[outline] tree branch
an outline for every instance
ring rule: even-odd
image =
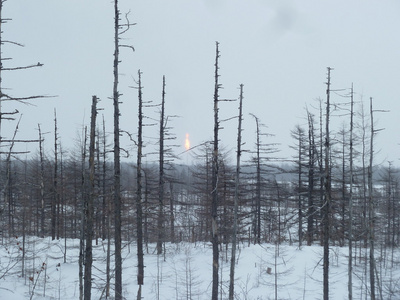
[[[20,67],[8,68],[1,68],[2,71],[10,71],[26,69],[37,67],[42,67],[43,65],[42,63],[38,62],[37,64]]]

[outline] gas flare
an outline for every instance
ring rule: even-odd
[[[190,134],[186,133],[185,146],[186,150],[189,150],[190,148],[190,144],[189,135]]]

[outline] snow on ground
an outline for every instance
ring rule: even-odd
[[[276,246],[270,244],[256,245],[240,244],[237,253],[237,260],[235,282],[236,299],[322,299],[322,250],[320,246],[300,247],[285,245]],[[64,263],[65,240],[57,240],[33,238],[27,240],[25,250],[24,278],[22,275],[22,242],[20,238],[13,238],[6,245],[0,246],[0,299],[10,299],[14,300],[31,299],[39,300],[48,299],[79,299],[78,260],[79,240],[67,240],[66,262]],[[149,245],[148,254],[145,250],[145,280],[142,292],[143,299],[211,299],[211,273],[212,251],[210,243],[180,243],[166,245],[166,255],[160,256],[155,255],[155,245]],[[348,248],[331,247],[330,268],[330,299],[347,299],[347,268]],[[125,299],[136,299],[138,287],[136,283],[136,244],[124,244],[123,253],[123,291]],[[105,296],[106,241],[94,247],[94,258],[92,299],[100,299]],[[221,299],[227,299],[229,282],[230,252],[223,246],[220,263]],[[355,299],[361,299],[361,294],[366,292],[364,265],[357,257],[353,282]],[[393,268],[378,269],[383,276],[382,284],[384,295],[389,286],[394,287],[395,281],[400,281],[400,272],[398,265]],[[111,300],[113,297],[113,287],[111,283]],[[398,262],[398,253],[394,257]],[[388,281],[389,276],[394,281]],[[392,299],[399,299],[394,295]]]

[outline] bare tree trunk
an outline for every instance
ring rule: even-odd
[[[51,214],[51,228],[52,240],[54,240],[57,235],[57,239],[59,238],[58,219],[59,219],[58,212],[58,186],[57,188],[58,180],[58,151],[57,138],[58,140],[57,131],[57,123],[56,110],[54,110],[54,120],[55,124],[54,141],[54,164],[53,187],[53,193],[52,197]]]
[[[144,169],[143,168],[144,182],[144,186],[145,184],[144,191],[144,195],[143,208],[141,204],[143,221],[142,224],[142,230],[143,242],[145,246],[147,255],[149,253],[149,249],[148,245],[149,241],[148,220],[149,210],[149,200],[148,202],[149,194],[149,190],[148,177]]]
[[[41,231],[41,237],[44,238],[45,234],[45,204],[44,189],[45,191],[44,182],[44,164],[43,151],[43,147],[42,145],[43,141],[40,124],[38,124],[39,136],[39,145],[40,165],[40,198],[41,202],[40,213],[41,218],[40,223],[41,221],[40,229],[41,227],[40,233]]]
[[[340,204],[340,216],[341,218],[339,228],[337,235],[337,238],[339,242],[340,247],[343,247],[345,242],[346,228],[346,199],[346,144],[346,129],[344,124],[342,130],[339,131],[339,135],[343,136],[342,137],[341,145],[342,147],[341,152],[342,167],[341,165],[342,170],[341,187],[341,200],[339,206]]]
[[[362,126],[361,124],[362,133],[361,137],[362,145],[362,157],[361,161],[362,165],[362,194],[363,198],[362,211],[362,229],[364,233],[362,235],[364,248],[367,248],[368,242],[368,236],[367,229],[368,225],[367,206],[367,173],[366,160],[367,152],[366,148],[367,148],[366,142],[367,136],[367,128],[365,110],[363,101],[361,101],[361,118]]]
[[[106,163],[107,155],[107,145],[106,138],[105,125],[104,114],[102,117],[103,136],[102,139],[102,146],[103,150],[102,157],[102,177],[101,181],[102,199],[102,221],[101,219],[102,225],[102,239],[105,240],[106,238],[109,239],[108,230],[108,225],[105,221],[110,218],[108,205],[106,195],[106,177],[107,161]]]
[[[3,3],[5,1],[0,1],[0,62],[3,58],[3,54],[2,56],[3,50],[2,51],[3,41],[3,35],[2,37],[3,29],[3,13],[2,15]],[[1,145],[3,137],[1,133],[2,125],[2,116],[3,112],[2,105],[2,101],[1,101],[0,102],[0,146],[3,146]],[[2,81],[2,68],[0,65],[0,100],[4,99],[3,95]],[[2,211],[0,211],[0,216],[2,213]]]
[[[260,137],[259,122],[258,118],[254,116],[256,123],[256,148],[257,146],[256,153],[257,157],[256,158],[256,178],[256,213],[255,218],[256,224],[255,222],[256,232],[255,230],[256,243],[260,244],[261,242],[261,171],[260,150]]]
[[[85,200],[87,196],[86,187],[86,176],[85,171],[86,173],[85,167],[86,155],[87,133],[85,126],[84,135],[84,141],[82,147],[81,177],[82,192],[81,195],[82,200],[81,203],[81,214],[80,235],[79,262],[79,299],[82,300],[84,296],[84,284],[83,280],[85,253],[84,249],[85,245],[85,229],[86,225],[85,224],[86,220],[85,215]]]
[[[100,143],[101,137],[100,139],[101,132],[98,126],[96,126],[96,146],[95,150],[96,156],[96,160],[95,165],[97,165],[97,175],[95,178],[97,189],[97,199],[94,205],[95,217],[94,215],[95,221],[94,227],[97,229],[94,232],[94,237],[96,241],[96,247],[98,244],[98,239],[103,237],[103,224],[102,220],[104,200],[102,186],[106,183],[103,183],[101,179],[102,173],[100,173],[101,167],[101,148]]]
[[[2,15],[3,3],[5,1],[0,1],[0,62],[1,60],[2,62],[3,58],[2,52],[3,53],[2,47],[3,43],[3,35],[2,37],[3,29],[3,19]],[[3,114],[2,101],[0,101],[0,147],[3,147],[3,143],[2,126],[2,116]],[[0,223],[3,219],[4,213],[5,209],[6,211],[7,197],[4,197],[4,203],[0,203]],[[1,64],[0,67],[0,100],[3,100],[3,91],[2,82],[3,74]],[[0,232],[2,236],[2,240],[3,239],[5,230],[3,227]],[[0,155],[0,166],[3,167],[2,157]]]
[[[219,256],[218,223],[218,182],[219,172],[218,157],[219,151],[218,144],[219,140],[218,135],[219,129],[218,108],[219,94],[218,94],[220,86],[218,82],[219,77],[218,72],[218,60],[220,56],[219,51],[219,44],[217,41],[216,44],[215,75],[214,102],[214,140],[213,149],[212,180],[212,205],[211,209],[212,229],[212,246],[213,250],[212,273],[212,300],[217,300],[218,298],[219,278],[218,274],[219,270]]]
[[[25,278],[25,265],[26,247],[26,207],[28,204],[29,203],[25,203],[23,204],[22,219],[22,250],[21,269],[22,269],[21,276],[23,278]],[[26,175],[26,161],[25,163],[25,177]],[[25,183],[26,185],[26,181],[25,179]]]
[[[303,191],[302,174],[302,159],[303,147],[302,142],[303,144],[303,139],[301,135],[299,133],[299,137],[298,158],[298,169],[299,167],[298,174],[298,229],[299,247],[303,246],[302,245],[303,235],[303,214],[302,195]]]
[[[311,246],[314,240],[314,224],[315,214],[314,191],[314,187],[315,155],[315,151],[314,128],[314,120],[312,115],[307,110],[308,124],[308,153],[309,157],[308,166],[308,198],[307,221],[307,245]]]
[[[331,207],[331,185],[330,162],[330,142],[329,133],[330,103],[330,72],[332,69],[328,67],[327,95],[326,112],[326,122],[325,151],[325,189],[324,214],[323,225],[324,229],[323,234],[323,246],[324,250],[323,259],[323,294],[324,300],[329,300],[329,251],[330,231],[330,227],[331,219],[330,221]]]
[[[234,219],[232,237],[232,242],[230,272],[229,296],[229,300],[234,300],[234,284],[236,256],[237,230],[238,232],[238,216],[239,194],[240,172],[241,143],[242,121],[242,111],[243,89],[243,83],[240,87],[239,109],[238,122],[237,151],[236,160],[235,189],[234,204]]]
[[[353,110],[354,103],[353,98],[354,93],[353,92],[353,84],[351,90],[351,103],[350,126],[350,138],[349,136],[350,144],[350,158],[349,156],[350,164],[349,169],[350,175],[350,179],[349,202],[349,250],[348,273],[348,299],[351,300],[353,299],[352,283],[353,261],[353,248],[352,250],[353,244],[353,129],[354,125],[353,120],[354,115]]]
[[[106,163],[107,155],[107,147],[106,136],[104,114],[103,116],[103,151],[102,156],[103,154],[102,177],[102,188],[103,210],[102,222],[103,230],[103,240],[107,237],[106,266],[106,288],[105,286],[106,299],[108,299],[110,295],[110,286],[111,274],[110,268],[111,270],[110,264],[111,265],[110,261],[111,253],[111,241],[112,211],[112,204],[109,200],[108,196],[106,196],[106,179],[107,161]]]
[[[113,90],[114,124],[114,201],[114,219],[115,231],[114,235],[115,241],[115,300],[122,300],[122,267],[121,244],[121,192],[120,175],[121,177],[120,162],[120,136],[119,119],[120,113],[119,104],[118,77],[119,55],[119,17],[118,0],[114,0],[114,52],[113,73],[114,77]]]
[[[319,141],[319,156],[318,160],[319,166],[319,171],[320,185],[319,189],[320,203],[320,216],[319,216],[322,221],[323,217],[324,197],[324,191],[325,181],[324,170],[323,163],[324,165],[323,146],[324,146],[323,139],[323,116],[322,99],[319,99],[319,109],[320,113],[319,120]],[[319,228],[320,237],[321,245],[323,244],[323,232],[322,223]]]
[[[107,300],[110,296],[110,292],[111,270],[111,261],[110,263],[111,257],[111,232],[112,220],[111,216],[112,212],[112,206],[111,201],[108,201],[107,210],[108,217],[107,220],[107,244],[106,265],[106,298]]]
[[[372,98],[370,98],[370,119],[371,125],[370,123],[371,128],[370,145],[370,160],[368,170],[368,195],[369,195],[368,199],[369,225],[368,223],[369,243],[370,251],[369,255],[370,273],[370,294],[371,300],[376,300],[375,289],[375,259],[374,255],[375,231],[375,212],[373,194],[373,184],[372,180],[373,172],[372,167],[373,169],[373,146],[374,126],[373,115],[372,102]]]
[[[138,97],[139,102],[138,115],[138,136],[137,167],[137,197],[136,201],[137,219],[137,247],[138,265],[138,269],[137,282],[139,286],[138,295],[138,299],[140,299],[141,287],[144,282],[144,265],[143,242],[143,232],[142,225],[143,221],[142,202],[142,151],[143,143],[142,139],[143,119],[143,114],[142,110],[143,106],[142,92],[141,79],[141,73],[139,69],[138,74],[139,78]]]
[[[65,196],[64,189],[65,185],[64,178],[64,172],[63,155],[62,146],[60,142],[60,184],[61,182],[60,197],[61,217],[62,229],[62,233],[64,236],[64,248],[63,259],[64,263],[66,263],[67,251],[67,229],[66,222],[67,218],[66,217],[65,200]]]
[[[174,243],[175,243],[175,225],[174,206],[174,193],[173,184],[171,181],[169,186],[170,188],[170,226],[171,242]]]
[[[164,240],[164,179],[164,138],[165,120],[164,116],[165,110],[165,76],[163,76],[163,83],[162,96],[161,109],[159,135],[160,133],[159,140],[159,196],[158,219],[157,230],[158,228],[157,249],[157,253],[158,255],[162,254],[162,247]]]
[[[95,164],[94,159],[95,153],[95,134],[96,126],[97,104],[97,97],[93,95],[92,100],[91,118],[90,133],[89,156],[89,178],[90,182],[89,189],[89,194],[85,202],[85,210],[86,222],[85,233],[86,237],[85,258],[84,290],[84,300],[91,300],[92,270],[93,256],[92,251],[93,229],[93,220],[94,200],[95,194],[94,196],[95,181],[94,183],[95,169]]]

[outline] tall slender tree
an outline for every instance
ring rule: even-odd
[[[259,244],[261,243],[261,157],[260,159],[261,152],[260,129],[259,118],[254,115],[251,115],[254,117],[256,124],[256,159],[255,157],[256,163],[256,193],[255,198],[256,196],[255,203],[255,242]]]
[[[219,82],[219,76],[218,72],[219,68],[218,63],[220,55],[219,48],[219,43],[216,42],[215,72],[214,97],[214,137],[212,161],[212,202],[211,211],[212,233],[212,247],[213,251],[212,268],[212,300],[218,300],[219,276],[218,277],[219,269],[219,248],[218,225],[218,189],[219,167],[218,161],[219,151],[219,111],[218,107],[219,99],[219,90],[221,86]]]
[[[85,203],[87,195],[86,187],[87,183],[86,169],[85,167],[86,163],[87,137],[87,128],[85,127],[83,131],[83,143],[81,149],[81,216],[80,233],[79,256],[78,262],[79,266],[79,299],[83,300],[84,296],[84,280],[83,275],[84,277],[85,249],[85,230],[86,225],[85,224],[86,220],[85,213]]]
[[[316,159],[317,152],[315,142],[314,117],[311,113],[307,111],[308,125],[308,180],[307,195],[308,199],[307,216],[307,245],[309,246],[313,243],[314,239],[315,228],[314,224],[315,216],[315,206],[314,191],[315,187]]]
[[[241,84],[240,87],[239,108],[238,123],[237,145],[236,162],[235,184],[234,207],[234,217],[232,235],[232,245],[231,256],[230,273],[229,296],[229,300],[234,300],[234,282],[236,258],[236,246],[237,242],[238,222],[239,193],[240,173],[240,159],[242,150],[241,149],[242,144],[241,140],[242,130],[242,113],[243,91],[243,84]]]
[[[325,183],[326,177],[325,179],[324,164],[324,136],[323,131],[324,133],[323,124],[323,101],[320,97],[319,100],[319,153],[318,159],[319,173],[319,198],[320,212],[319,217],[322,221],[324,210],[323,211],[324,204],[324,191]],[[323,232],[322,225],[321,223],[320,230],[320,239],[322,245],[323,243]]]
[[[329,244],[330,240],[331,210],[331,187],[330,148],[330,127],[329,129],[330,121],[330,95],[331,75],[330,75],[332,68],[328,67],[327,87],[326,94],[327,95],[326,102],[326,107],[325,140],[325,188],[323,210],[324,211],[323,216],[323,267],[323,294],[324,300],[329,300]]]
[[[164,143],[165,135],[164,131],[165,127],[165,76],[163,76],[163,81],[162,96],[160,117],[159,138],[159,184],[158,182],[159,190],[158,198],[159,198],[157,225],[158,236],[157,241],[157,254],[162,254],[162,247],[164,239],[164,185],[165,181],[164,174]]]
[[[136,204],[136,209],[137,217],[136,215],[137,225],[137,247],[138,267],[137,282],[139,286],[137,298],[139,300],[141,299],[141,288],[144,282],[144,264],[143,241],[143,226],[142,197],[142,157],[143,139],[142,135],[143,125],[143,108],[142,89],[141,76],[141,72],[139,69],[138,74],[138,121],[137,158],[137,175],[136,177],[137,181]]]
[[[41,129],[40,124],[38,124],[39,136],[39,147],[40,179],[40,229],[41,227],[40,233],[41,231],[40,235],[43,239],[44,238],[45,232],[45,185],[44,174],[45,176],[44,169],[44,164],[43,145],[43,141]]]
[[[92,272],[93,255],[92,252],[93,228],[94,203],[95,193],[95,163],[94,159],[95,155],[95,137],[96,127],[97,105],[98,100],[96,96],[92,96],[92,100],[91,119],[90,130],[89,153],[89,194],[86,198],[85,205],[85,220],[86,218],[85,226],[86,224],[85,233],[86,238],[85,255],[85,264],[84,287],[84,300],[91,300]]]
[[[58,188],[58,135],[57,120],[56,111],[54,108],[54,163],[53,186],[53,192],[51,206],[51,228],[52,240],[56,239],[56,235],[59,240],[59,212],[58,207],[59,209]]]
[[[353,299],[353,283],[352,279],[353,267],[353,137],[354,121],[353,123],[354,115],[353,111],[354,107],[354,103],[353,94],[354,96],[353,83],[351,89],[350,118],[350,130],[349,143],[350,147],[349,152],[350,183],[349,194],[349,228],[348,239],[349,249],[348,272],[348,299],[351,300]]]
[[[293,147],[297,152],[295,160],[297,166],[296,167],[295,171],[297,174],[297,198],[298,220],[298,229],[299,247],[301,247],[303,240],[303,218],[304,212],[303,212],[305,204],[304,201],[305,189],[304,184],[305,162],[306,138],[305,131],[300,125],[296,125],[295,129],[291,131],[292,137],[296,140],[297,144]]]
[[[375,283],[375,270],[376,272],[375,260],[375,210],[373,192],[373,144],[374,140],[373,138],[375,133],[374,129],[373,110],[372,96],[370,99],[370,126],[371,130],[370,137],[370,154],[368,170],[368,226],[369,252],[369,258],[370,296],[371,300],[376,300]]]
[[[113,73],[114,77],[113,88],[114,124],[114,191],[113,197],[114,201],[114,221],[115,231],[114,235],[115,243],[115,300],[122,300],[122,267],[121,244],[121,189],[121,184],[120,147],[120,132],[119,119],[120,115],[119,102],[119,98],[120,94],[118,89],[119,77],[118,68],[119,70],[119,30],[120,26],[119,22],[120,18],[120,14],[118,6],[118,0],[114,0],[114,52]]]

